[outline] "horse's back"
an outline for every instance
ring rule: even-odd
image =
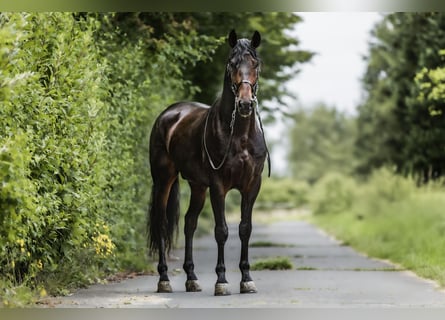
[[[199,121],[208,110],[210,106],[196,102],[178,102],[167,107],[157,118],[153,127],[152,134],[152,138],[162,138],[162,139],[168,147],[173,134],[175,132],[179,125],[185,130],[187,126],[191,128],[196,121]]]
[[[202,162],[202,133],[205,119],[210,107],[204,104],[196,102],[179,102],[169,106],[160,114],[155,123],[151,134],[150,151],[150,157],[153,158],[158,154],[163,154],[174,163],[177,170],[187,172],[189,168],[183,165],[193,162],[196,164]]]

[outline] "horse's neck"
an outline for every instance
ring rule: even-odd
[[[226,73],[224,80],[223,92],[219,101],[218,110],[218,116],[224,124],[225,123],[230,123],[230,122],[232,118],[233,111],[235,108],[235,97],[233,92],[232,92],[230,79]]]

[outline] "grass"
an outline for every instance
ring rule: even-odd
[[[392,261],[422,277],[437,281],[441,287],[445,287],[445,257],[444,253],[445,241],[445,191],[438,189],[434,190],[424,189],[416,189],[411,195],[390,201],[377,197],[370,199],[358,197],[350,208],[340,213],[315,215],[310,219],[338,239],[371,256]]]
[[[270,258],[256,261],[251,267],[251,270],[257,271],[262,270],[287,270],[295,268],[289,259],[290,258],[284,257],[277,257],[273,258]]]
[[[302,267],[298,267],[297,270],[302,271],[313,271],[318,270],[317,268],[308,266],[300,266]]]
[[[253,248],[259,248],[274,247],[285,248],[294,247],[293,245],[289,244],[278,243],[267,241],[258,241],[254,242],[251,242],[249,246]]]

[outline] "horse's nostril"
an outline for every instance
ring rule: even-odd
[[[251,106],[251,102],[242,102],[242,107],[246,109],[250,108]]]
[[[251,101],[247,100],[243,101],[240,101],[238,105],[238,110],[241,116],[248,116],[251,114],[252,110],[253,104]]]

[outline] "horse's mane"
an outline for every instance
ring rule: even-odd
[[[261,65],[261,61],[255,49],[251,45],[251,41],[247,39],[243,38],[238,40],[236,45],[235,45],[231,51],[229,58],[229,62],[233,63],[235,66],[239,66],[239,64],[242,60],[245,54],[247,53],[251,55],[252,57],[258,61],[259,65]]]

